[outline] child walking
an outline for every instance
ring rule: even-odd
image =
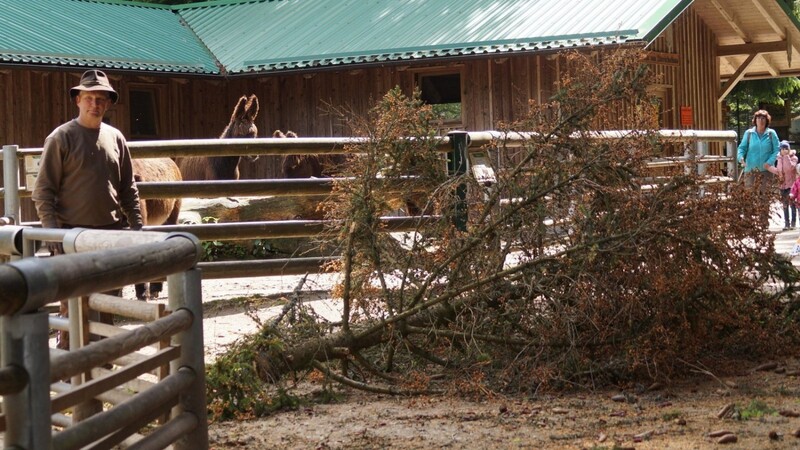
[[[796,219],[797,211],[796,197],[791,197],[792,190],[798,177],[796,169],[798,159],[795,151],[791,150],[789,142],[785,140],[780,142],[779,146],[780,152],[776,161],[776,166],[772,166],[768,164],[764,164],[765,169],[775,174],[779,177],[780,187],[780,195],[783,209],[784,223],[785,223],[784,230],[794,229],[797,223]]]
[[[792,207],[796,208],[800,208],[800,164],[796,168],[796,179],[791,187],[789,196],[791,200]]]

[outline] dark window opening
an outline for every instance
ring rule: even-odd
[[[460,74],[426,75],[423,74],[419,76],[419,84],[421,92],[421,99],[426,103],[432,106],[434,112],[444,124],[460,124],[462,119],[461,89]]]
[[[158,113],[156,95],[155,90],[129,90],[130,106],[130,131],[132,139],[153,139],[158,138]]]

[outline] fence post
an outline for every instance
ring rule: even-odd
[[[739,178],[739,167],[737,157],[738,147],[737,149],[736,141],[726,141],[726,156],[732,159],[728,163],[728,172],[730,177],[736,182]]]
[[[469,145],[469,133],[461,131],[447,133],[452,143],[452,149],[448,154],[447,165],[448,163],[448,176],[453,177],[464,176],[467,172],[467,149]],[[453,220],[456,229],[463,231],[467,231],[467,185],[464,183],[459,183],[456,188],[456,200]]]
[[[19,224],[21,220],[20,217],[19,180],[19,163],[17,153],[18,145],[4,145],[2,150],[3,162],[4,192],[4,215],[12,219],[14,224]]]
[[[702,158],[709,155],[708,149],[709,145],[708,141],[698,140],[696,143],[696,151],[695,158]],[[697,174],[702,176],[706,174],[707,164],[705,163],[697,164]]]
[[[173,311],[180,309],[187,309],[193,314],[192,326],[187,330],[173,337],[173,345],[181,345],[181,353],[179,358],[171,362],[171,373],[177,373],[180,368],[185,367],[189,368],[195,373],[195,378],[188,392],[181,395],[178,405],[174,410],[173,417],[178,417],[183,412],[192,413],[197,419],[197,428],[174,443],[174,450],[190,450],[205,449],[209,447],[206,396],[204,354],[201,272],[197,267],[184,272],[167,276],[169,309]]]
[[[4,396],[3,401],[6,418],[6,427],[4,442],[5,448],[47,449],[51,447],[50,371],[49,329],[47,312],[40,311],[12,317],[3,317],[3,335],[4,357],[3,366],[14,365],[24,368],[28,375],[28,386],[20,393]]]

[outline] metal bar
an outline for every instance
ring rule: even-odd
[[[191,326],[193,318],[189,311],[181,310],[173,313],[163,318],[132,330],[127,333],[114,336],[94,342],[87,346],[64,354],[59,354],[52,357],[50,363],[52,368],[49,382],[54,382],[82,372],[88,367],[100,366],[128,353],[135,351],[145,346],[154,344]]]
[[[47,315],[44,311],[15,317],[13,321],[6,321],[5,328],[6,334],[3,339],[7,361],[3,364],[24,367],[30,378],[26,389],[16,394],[4,395],[3,402],[6,416],[4,444],[7,448],[27,448],[31,449],[50,448],[51,424],[50,420],[49,375],[50,370],[47,319]]]
[[[315,154],[337,154],[358,153],[353,147],[367,142],[369,138],[353,137],[339,137],[317,138],[301,137],[292,139],[276,138],[197,139],[142,141],[130,141],[128,145],[134,158],[146,158],[204,156],[265,155]],[[433,137],[438,141],[437,146],[443,151],[447,151],[450,145],[447,137]],[[42,154],[42,148],[26,148],[19,151],[20,155],[38,155]]]
[[[326,233],[335,233],[336,222],[328,220],[288,220],[281,221],[236,222],[226,223],[148,226],[144,228],[149,231],[174,232],[183,232],[190,233],[201,240],[229,240],[289,238],[316,236]],[[413,231],[441,220],[441,216],[428,215],[428,216],[392,217],[383,217],[379,219],[381,232],[390,232]]]
[[[262,196],[310,196],[315,195],[326,196],[331,194],[334,183],[352,181],[354,178],[318,178],[286,179],[281,178],[277,179],[214,180],[194,181],[152,182],[142,182],[136,183],[141,197],[146,199],[159,198],[202,198]],[[409,189],[398,183],[394,186],[387,188],[387,192],[397,194],[407,193]],[[413,181],[414,176],[406,176],[404,180]],[[375,181],[380,184],[383,180]]]
[[[181,393],[178,406],[175,410],[173,416],[177,417],[183,413],[193,414],[197,419],[197,431],[185,435],[174,444],[174,450],[188,450],[205,449],[209,447],[207,417],[204,354],[202,292],[201,283],[202,279],[200,270],[194,269],[178,274],[170,275],[167,280],[168,286],[168,301],[170,309],[177,312],[189,312],[194,318],[190,328],[186,331],[173,337],[173,344],[181,347],[182,351],[180,357],[170,363],[171,372],[175,373],[189,370],[196,375],[187,390]]]
[[[367,138],[350,137],[332,138],[302,138],[284,139],[280,138],[198,139],[145,141],[133,141],[128,143],[134,158],[143,158],[202,156],[259,155],[316,154],[342,154],[351,152],[346,147],[365,143]],[[725,130],[676,130],[665,129],[644,132],[655,134],[666,140],[676,142],[687,142],[701,140],[712,142],[731,142],[737,140],[736,132]],[[535,133],[503,132],[489,130],[469,132],[471,145],[480,146],[504,139],[507,146],[521,145],[537,135]],[[640,130],[605,130],[577,134],[573,137],[580,139],[620,140],[629,137],[635,133],[644,133]],[[452,147],[449,136],[436,137],[438,150],[448,152]],[[41,147],[18,149],[18,156],[39,155],[43,152]]]
[[[198,268],[202,271],[204,279],[215,279],[249,277],[300,275],[311,272],[320,273],[324,271],[323,265],[338,259],[338,257],[308,257],[306,258],[297,258],[266,260],[209,262],[198,263]]]
[[[27,372],[22,367],[15,365],[9,365],[0,369],[0,395],[6,395],[19,393],[27,386],[29,379]]]
[[[93,379],[78,387],[73,386],[71,390],[57,395],[52,398],[51,411],[58,412],[84,401],[89,398],[96,397],[102,393],[151,371],[179,356],[181,350],[176,347],[170,347],[157,353],[137,363],[112,372],[102,377]]]
[[[48,258],[27,258],[0,266],[0,285],[18,283],[21,275],[24,281],[24,289],[12,293],[4,289],[0,294],[0,299],[4,299],[14,306],[23,301],[21,312],[33,311],[51,302],[77,296],[83,296],[149,280],[163,275],[189,269],[195,265],[202,252],[198,241],[187,237],[183,239],[170,238],[165,241],[124,248],[118,248],[101,251],[64,255]],[[103,271],[97,272],[100,265],[104,267]]]
[[[53,448],[64,449],[74,449],[83,447],[127,424],[160,409],[174,398],[176,394],[191,386],[196,377],[190,369],[183,369],[170,376],[146,391],[140,393],[128,401],[122,403],[109,410],[91,417],[72,427],[68,428],[53,436],[52,443]]]
[[[470,145],[470,137],[471,133],[461,132],[453,132],[449,134],[453,146],[451,151],[448,155],[448,174],[452,177],[459,177],[467,174],[467,149]],[[454,224],[457,229],[465,232],[467,228],[467,204],[466,200],[467,192],[467,188],[466,184],[462,182],[457,185],[456,190],[456,195],[457,199],[454,206],[455,210],[453,216]]]
[[[14,224],[18,224],[21,220],[20,210],[19,183],[19,162],[17,153],[18,149],[18,145],[4,145],[2,151],[3,160],[4,192],[4,216],[12,219]]]
[[[607,130],[582,133],[575,133],[572,137],[576,139],[607,140],[619,140],[646,133],[656,135],[665,141],[674,142],[690,142],[700,140],[712,142],[727,142],[736,141],[737,135],[735,131],[701,130],[665,130],[642,131],[638,130]],[[535,133],[487,131],[468,132],[471,147],[487,145],[500,141],[507,147],[523,146],[527,141],[541,136]]]
[[[187,434],[196,429],[199,423],[198,419],[194,414],[188,413],[182,413],[148,435],[138,442],[127,447],[127,450],[153,450],[166,448],[182,436]]]

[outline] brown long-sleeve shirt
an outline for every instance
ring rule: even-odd
[[[97,129],[86,128],[78,124],[77,120],[73,120],[58,127],[46,138],[41,162],[32,197],[43,227],[60,227],[66,224],[99,227],[107,226],[121,220],[123,211],[131,227],[141,227],[142,221],[139,205],[139,194],[134,181],[130,153],[125,138],[119,130],[104,123]]]

